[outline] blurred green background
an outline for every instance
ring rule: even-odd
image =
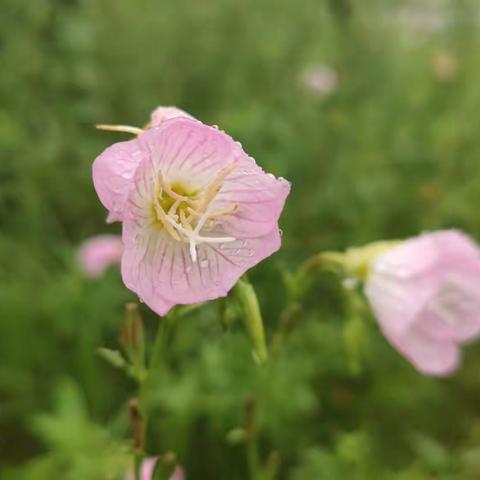
[[[286,294],[280,278],[316,251],[358,245],[381,238],[403,238],[428,228],[459,227],[480,239],[480,88],[480,6],[477,0],[426,1],[348,0],[1,0],[0,63],[0,479],[123,479],[129,440],[126,403],[135,393],[135,384],[96,355],[97,346],[117,348],[124,303],[135,300],[113,268],[102,280],[85,280],[75,262],[76,247],[87,237],[104,232],[120,233],[120,224],[105,225],[105,212],[92,188],[91,161],[108,145],[129,136],[95,131],[94,123],[145,124],[156,105],[176,105],[208,124],[216,124],[237,139],[263,168],[292,181],[292,190],[282,218],[283,249],[249,274],[259,296],[270,340],[276,335]],[[174,450],[191,479],[247,479],[246,450],[227,433],[243,423],[245,398],[254,397],[259,454],[266,478],[298,480],[389,479],[480,479],[480,349],[475,344],[466,348],[463,368],[447,381],[423,378],[385,342],[368,314],[358,318],[342,300],[342,289],[334,274],[319,275],[295,327],[272,362],[263,370],[254,363],[241,321],[225,330],[219,321],[219,301],[181,319],[174,328],[155,400],[156,413],[150,440],[151,455]],[[159,319],[142,306],[149,337],[154,333]],[[276,476],[267,475],[278,464]]]

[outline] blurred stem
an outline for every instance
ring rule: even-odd
[[[160,366],[161,366],[163,354],[165,337],[166,337],[167,330],[168,316],[161,319],[154,342],[151,356],[149,366],[149,373],[156,372],[158,371]]]
[[[314,274],[321,269],[335,269],[342,268],[345,260],[345,254],[337,252],[328,251],[315,254],[308,258],[295,273],[286,275],[285,279],[289,298],[289,302],[283,310],[280,315],[277,327],[272,339],[271,348],[273,356],[278,354],[282,348],[286,338],[296,326],[301,317],[302,309],[302,301],[308,292],[313,283]]]
[[[134,474],[135,480],[141,480],[141,466],[143,458],[142,454],[140,454],[137,452],[135,453],[134,462]]]
[[[300,319],[301,311],[301,304],[294,302],[287,305],[280,315],[279,322],[271,342],[271,351],[273,356],[277,355],[282,349],[285,339],[295,327]]]
[[[247,462],[250,480],[259,480],[259,462],[257,446],[257,441],[255,421],[255,400],[253,396],[249,395],[245,400],[244,421],[244,428],[246,435],[246,448]]]
[[[167,332],[167,328],[169,323],[169,316],[161,318],[154,341],[150,358],[147,375],[140,384],[140,411],[143,418],[143,440],[142,445],[144,451],[147,437],[151,410],[152,396],[155,384],[155,380],[158,378],[158,374],[161,369],[163,357],[165,340]]]

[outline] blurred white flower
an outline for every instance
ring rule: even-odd
[[[388,14],[388,19],[391,20],[400,27],[410,31],[430,34],[438,32],[446,28],[449,22],[447,13],[441,2],[433,3],[418,2],[414,4],[404,6],[399,8]]]
[[[452,80],[456,77],[458,70],[458,60],[456,56],[452,53],[447,51],[438,51],[433,58],[433,71],[436,78],[441,81],[448,81]]]
[[[301,77],[301,84],[311,93],[321,96],[326,96],[331,94],[338,86],[338,75],[335,69],[328,65],[315,65],[307,68],[303,73]]]

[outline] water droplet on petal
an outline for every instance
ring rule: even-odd
[[[209,263],[210,262],[206,259],[204,259],[199,262],[201,267],[204,268],[208,267]]]

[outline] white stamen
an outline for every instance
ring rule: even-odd
[[[169,185],[163,179],[161,172],[155,177],[155,184],[154,189],[156,193],[154,201],[155,211],[158,219],[162,224],[168,233],[176,240],[189,243],[189,252],[193,263],[196,263],[198,258],[197,251],[197,246],[203,243],[215,244],[235,241],[235,237],[213,237],[203,236],[199,233],[208,220],[220,217],[234,212],[238,205],[233,205],[223,210],[217,212],[209,213],[209,206],[220,189],[225,178],[236,166],[232,165],[221,171],[209,186],[206,191],[201,192],[197,200],[193,200],[187,196],[181,195],[173,191]],[[163,197],[163,192],[174,201],[167,213],[162,207],[159,200]],[[182,203],[187,204],[189,215],[187,217],[183,208],[179,208]],[[196,226],[193,229],[191,223],[196,218]]]

